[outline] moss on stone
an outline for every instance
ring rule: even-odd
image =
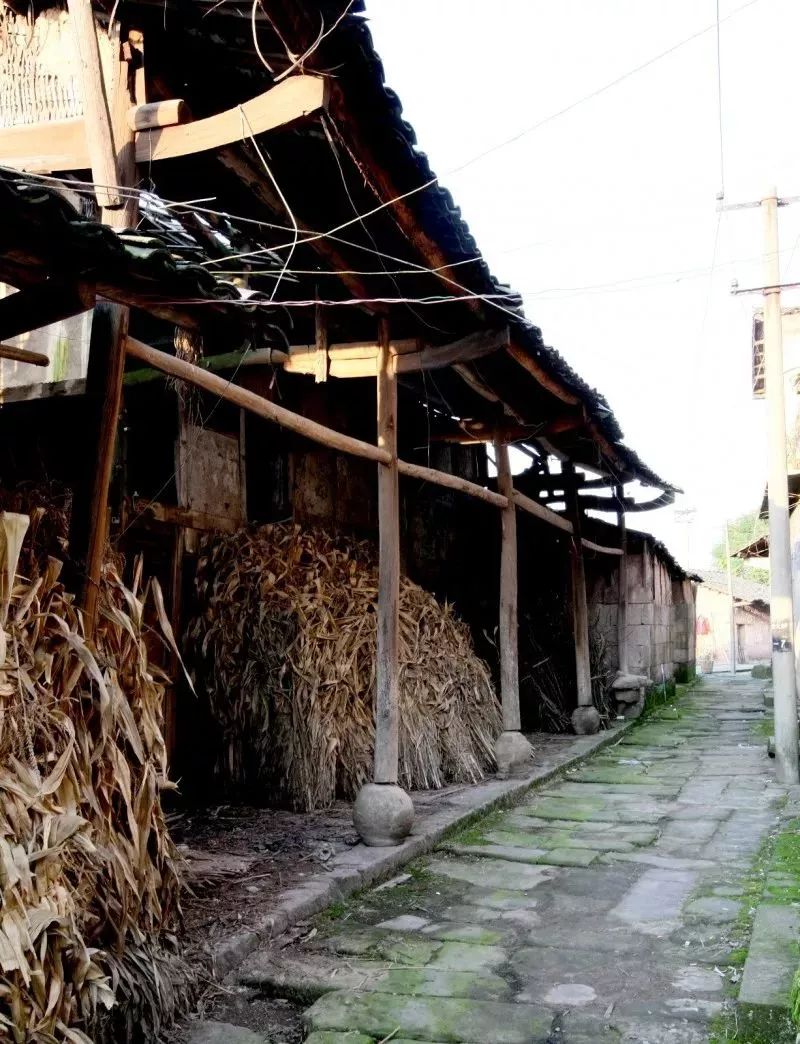
[[[709,1044],[768,1044],[795,1044],[796,1031],[786,1010],[774,1008],[749,1005],[738,1005],[735,1010],[726,1010],[715,1018],[709,1028]]]

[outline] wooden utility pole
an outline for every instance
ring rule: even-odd
[[[761,202],[764,225],[764,348],[766,392],[768,416],[768,450],[769,456],[768,495],[770,550],[771,620],[775,739],[777,778],[782,783],[791,785],[800,782],[798,767],[798,722],[795,663],[793,648],[794,639],[787,461],[779,252],[778,246],[777,191],[773,189]]]
[[[621,674],[628,674],[628,661],[627,638],[628,623],[627,612],[628,586],[627,557],[627,538],[626,519],[624,505],[624,489],[623,485],[616,485],[615,490],[615,496],[618,504],[617,519],[620,537],[620,546],[622,553],[619,564],[618,579],[618,668]]]
[[[574,468],[571,462],[563,462],[562,467],[565,480],[567,505],[573,528],[573,536],[570,551],[573,628],[576,668],[577,707],[572,716],[573,726],[578,733],[596,733],[600,725],[600,716],[593,704],[592,692],[588,610],[586,588],[585,565],[582,546],[581,527],[581,513]]]
[[[731,673],[735,674],[737,661],[736,652],[736,637],[735,606],[733,588],[733,578],[729,534],[729,524],[726,519],[725,526],[725,539],[727,574],[729,601],[730,654]]]

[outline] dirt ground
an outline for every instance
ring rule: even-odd
[[[302,814],[286,811],[236,805],[222,805],[169,816],[173,836],[187,864],[188,891],[183,900],[187,943],[201,951],[211,948],[217,939],[256,920],[279,892],[324,869],[334,855],[358,843],[359,838],[352,824],[352,807],[349,803],[339,802],[330,809]]]

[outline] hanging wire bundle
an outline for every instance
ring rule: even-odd
[[[156,585],[143,586],[139,569],[129,589],[114,568],[107,565],[100,586],[98,617],[92,638],[86,637],[82,615],[58,579],[62,564],[53,558],[34,581],[15,575],[27,516],[0,513],[0,1002],[0,1040],[44,1044],[153,1039],[186,997],[189,978],[173,933],[179,921],[179,864],[161,808],[161,793],[168,787],[162,721],[165,676],[149,662],[145,639],[145,606],[151,599],[166,635],[171,635]]]
[[[371,545],[316,530],[304,532],[294,525],[280,524],[208,538],[198,563],[197,588],[201,610],[188,629],[189,654],[220,730],[219,774],[226,782],[251,788],[261,799],[278,798],[298,810],[326,807],[336,798],[352,799],[371,774],[374,740],[377,572]],[[487,666],[475,653],[468,628],[447,604],[442,605],[429,593],[402,576],[400,587],[400,783],[407,788],[438,788],[450,782],[478,782],[493,765],[493,744],[501,729],[500,713]]]

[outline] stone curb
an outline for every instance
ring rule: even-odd
[[[234,933],[216,946],[211,955],[215,974],[220,979],[230,974],[261,944],[281,934],[297,922],[308,918],[361,889],[389,877],[405,864],[430,851],[449,833],[492,811],[514,804],[536,786],[548,783],[601,749],[611,745],[624,735],[639,719],[630,719],[594,736],[575,736],[573,744],[551,763],[521,776],[505,780],[493,779],[470,788],[457,796],[465,805],[428,814],[415,825],[415,831],[403,844],[392,848],[370,848],[360,844],[332,860],[333,870],[321,872],[304,881],[302,886],[283,891],[271,905],[271,912],[262,916],[256,926]]]

